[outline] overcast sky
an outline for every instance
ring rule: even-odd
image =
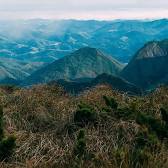
[[[135,19],[146,18],[150,19],[157,18],[168,18],[168,0],[0,0],[0,19],[24,19],[33,18],[56,19],[67,19],[71,18],[78,19],[124,19],[122,18],[129,19]]]

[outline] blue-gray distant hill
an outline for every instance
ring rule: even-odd
[[[37,62],[28,62],[20,61],[12,59],[8,59],[2,58],[0,60],[0,84],[19,84],[20,82],[21,81],[28,77],[31,74],[39,68],[43,66],[43,63]]]
[[[102,52],[99,50],[95,48],[86,47],[78,50],[48,65],[35,72],[30,76],[23,82],[23,85],[31,85],[39,83],[47,83],[54,80],[64,79],[68,79],[72,80],[81,78],[83,79],[90,78],[94,78],[103,73],[114,75],[118,75],[123,68],[124,66],[116,60],[111,57],[106,55]]]
[[[142,20],[127,20],[105,21],[100,21],[90,20],[86,21],[74,20],[62,20],[58,21],[50,20],[37,20],[0,21],[0,58],[4,57],[27,61],[38,62],[44,62],[50,63],[80,48],[87,46],[92,46],[99,49],[108,54],[112,56],[122,62],[128,63],[134,53],[140,48],[148,41],[165,39],[168,35],[168,20],[164,19],[152,21]]]
[[[138,51],[130,62],[123,70],[121,74],[125,79],[129,81],[142,88],[148,89],[157,87],[158,85],[163,84],[168,84],[168,40],[165,40],[161,41],[153,41],[146,44]]]
[[[68,80],[63,80],[53,81],[48,84],[53,85],[55,85],[54,84],[62,86],[66,92],[73,94],[78,94],[84,91],[89,90],[92,88],[97,86],[98,85],[106,85],[110,86],[115,90],[117,90],[121,92],[126,92],[130,94],[135,94],[137,95],[142,93],[142,90],[134,85],[121,78],[112,75],[104,74],[106,73],[99,75],[96,78],[88,80],[90,79],[88,79],[84,81],[79,80],[72,80],[74,81]]]

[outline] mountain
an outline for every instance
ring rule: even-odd
[[[118,75],[122,69],[123,65],[111,57],[108,56],[103,53],[99,50],[95,48],[86,47],[78,50],[63,58],[58,60],[39,70],[34,73],[23,82],[24,85],[30,85],[38,83],[45,83],[49,82],[53,80],[66,79],[75,80],[73,79],[88,78],[94,78],[99,75],[103,73],[111,74],[114,75]]]
[[[57,84],[62,86],[65,90],[65,91],[76,94],[80,93],[88,89],[90,89],[99,85],[105,84],[110,86],[114,89],[120,91],[127,92],[131,94],[141,94],[141,90],[134,85],[121,78],[115,76],[109,75],[104,73],[104,74],[99,75],[95,78],[84,82],[73,80],[75,81],[69,80],[63,80],[54,81],[50,82],[51,86],[53,84]]]
[[[168,20],[164,19],[151,21],[147,20],[125,20],[105,21],[85,20],[87,21],[75,20],[45,20],[37,19],[35,20],[24,20],[4,21],[0,21],[0,58],[9,58],[26,61],[27,62],[40,62],[51,63],[56,60],[73,52],[80,48],[88,46],[92,46],[101,50],[105,53],[111,55],[116,59],[124,63],[128,63],[130,60],[133,54],[147,42],[154,40],[162,40],[168,37]]]
[[[11,59],[6,59],[4,58],[0,60],[0,84],[17,84],[22,80],[29,76],[29,75],[35,71],[44,64],[38,62],[30,63],[19,61],[18,61]]]
[[[142,48],[138,51],[130,62],[123,70],[121,73],[122,78],[123,77],[130,82],[131,82],[140,87],[145,88],[150,88],[155,87],[160,84],[163,84],[168,82],[168,67],[167,69],[168,61],[168,40],[164,40],[162,41],[153,41],[148,43]]]

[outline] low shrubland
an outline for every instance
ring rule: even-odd
[[[2,154],[3,150],[0,150],[0,157],[3,156],[1,160],[0,167],[23,168],[21,167],[44,168],[48,167],[55,168],[67,168],[71,167],[78,168],[137,168],[149,168],[168,167],[168,148],[167,144],[168,138],[168,88],[164,87],[160,88],[149,94],[141,97],[129,95],[115,91],[107,86],[98,86],[90,90],[84,92],[77,96],[72,96],[68,94],[61,88],[57,86],[38,85],[27,89],[10,89],[10,91],[4,87],[0,89],[0,102],[3,107],[3,126],[0,127],[0,135],[4,135],[0,139],[0,149],[5,149],[4,156]],[[3,148],[4,143],[9,148]]]

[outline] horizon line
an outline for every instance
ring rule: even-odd
[[[46,18],[36,17],[34,18],[21,18],[5,19],[1,19],[0,17],[0,21],[17,21],[32,20],[42,20],[46,21],[44,20],[57,21],[66,21],[70,20],[79,21],[151,21],[164,20],[168,20],[168,17],[159,17],[147,18],[149,17],[143,18],[118,18],[106,19],[90,18],[85,18],[87,19],[81,18],[57,18],[59,19],[55,18]]]

